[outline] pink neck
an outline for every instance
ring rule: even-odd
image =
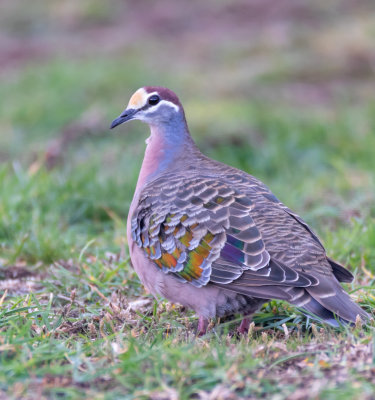
[[[160,140],[156,140],[157,138],[151,132],[151,136],[147,139],[148,141],[147,146],[145,152],[144,158],[137,182],[136,191],[144,186],[149,177],[154,174],[157,168],[164,156],[165,152],[163,148],[162,142]]]
[[[192,144],[195,147],[189,135],[186,130],[186,136],[176,138],[175,135],[169,136],[167,131],[155,126],[150,126],[151,134],[147,141],[147,145],[144,158],[138,179],[136,191],[140,190],[148,181],[169,169],[173,169],[181,158],[181,153],[187,150]]]

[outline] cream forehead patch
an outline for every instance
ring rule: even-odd
[[[142,107],[146,104],[147,98],[147,92],[142,88],[141,88],[137,90],[130,99],[128,104],[128,108],[133,108],[138,109]]]

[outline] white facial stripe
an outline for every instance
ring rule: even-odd
[[[179,111],[179,107],[175,104],[169,101],[165,100],[161,100],[158,104],[154,106],[150,106],[150,112],[153,112],[157,110],[160,106],[164,104],[170,107],[175,108],[173,109],[177,112]]]
[[[165,100],[161,100],[157,105],[153,106],[152,106],[149,108],[153,111],[157,109],[160,105],[160,104],[164,104],[162,103],[169,105],[169,106],[174,108],[177,113],[179,111],[179,107],[175,104],[169,101]],[[153,92],[148,94],[148,98],[149,98],[153,95],[157,95],[159,96],[158,92]],[[152,107],[152,109],[150,108]]]
[[[143,88],[139,88],[133,95],[130,99],[130,100],[127,107],[129,109],[139,109],[145,106],[149,98],[153,95],[158,95],[158,92],[147,93],[145,89]],[[164,104],[169,106],[173,108],[177,112],[179,111],[179,107],[175,104],[169,101],[165,100],[161,100],[159,103],[154,106],[150,106],[150,111],[154,111],[158,109],[160,106]]]

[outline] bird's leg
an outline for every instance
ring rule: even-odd
[[[204,318],[205,317],[200,316],[199,318],[198,327],[198,333],[197,331],[198,336],[202,336],[206,334],[207,332],[207,328],[209,324],[209,320]]]
[[[238,329],[238,333],[240,334],[244,334],[244,335],[248,333],[251,321],[251,318],[249,317],[245,317],[241,322],[241,323]]]

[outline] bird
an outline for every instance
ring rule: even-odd
[[[328,257],[321,241],[304,220],[281,202],[264,183],[248,173],[207,157],[200,151],[190,135],[183,107],[178,97],[172,90],[158,86],[146,86],[139,89],[132,95],[126,108],[111,124],[111,129],[131,120],[139,120],[149,125],[150,135],[146,142],[145,153],[127,220],[127,237],[132,264],[143,285],[155,296],[160,296],[195,311],[199,318],[197,335],[205,335],[211,319],[237,315],[244,316],[237,331],[244,334],[248,331],[253,316],[263,304],[273,299],[284,300],[298,307],[309,315],[335,327],[356,322],[358,315],[363,322],[369,320],[369,315],[350,298],[339,282],[352,282],[354,276],[342,265]]]

